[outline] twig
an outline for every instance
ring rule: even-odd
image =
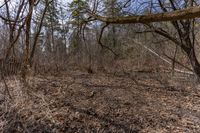
[[[1,77],[3,81],[5,88],[5,95],[7,91],[7,93],[10,99],[12,99],[12,96],[11,95],[7,84],[3,74],[2,68],[0,68],[1,73]]]
[[[105,45],[103,45],[103,42],[102,44],[101,39],[103,35],[104,30],[109,24],[110,23],[105,23],[107,24],[103,26],[101,30],[100,35],[98,39],[98,42],[102,48],[105,48],[112,52],[115,56],[118,56],[118,54],[109,47]]]
[[[174,70],[175,66],[176,56],[178,50],[178,46],[176,44],[176,47],[174,55],[172,62],[172,73],[174,76]]]

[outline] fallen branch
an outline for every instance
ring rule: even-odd
[[[170,65],[172,65],[172,63],[159,54],[155,52],[155,51],[148,47],[139,42],[134,41],[134,43],[135,43],[141,46],[147,50],[151,53],[158,57],[165,62]],[[190,75],[194,75],[193,71],[190,69],[189,70],[189,71],[180,70],[175,68],[174,67],[174,71],[181,73],[190,74]],[[182,65],[181,66],[183,67],[187,69],[188,69],[188,68]],[[180,65],[180,64],[176,62],[176,63]]]

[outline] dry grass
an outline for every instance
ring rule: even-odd
[[[1,132],[38,132],[56,132],[125,132],[154,132],[158,133],[163,132],[200,132],[200,115],[200,94],[198,88],[190,81],[188,76],[182,82],[179,78],[176,81],[167,74],[159,75],[155,73],[138,73],[136,72],[129,75],[95,74],[89,74],[77,70],[67,72],[61,76],[41,76],[29,77],[28,84],[29,84],[27,94],[24,91],[24,87],[16,77],[7,81],[12,98],[13,99],[9,99],[2,94],[0,96],[1,107],[0,108],[0,128]],[[1,91],[3,94],[3,84],[1,84]]]

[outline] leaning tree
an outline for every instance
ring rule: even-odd
[[[167,2],[169,3],[164,3],[167,1],[158,0],[156,1],[152,1],[157,3],[156,4],[157,8],[159,6],[158,11],[160,12],[153,12],[144,15],[140,13],[139,14],[115,16],[103,16],[101,12],[100,14],[97,9],[97,4],[92,4],[94,5],[93,9],[88,9],[86,13],[89,19],[82,21],[86,23],[95,20],[100,21],[105,23],[105,26],[101,29],[103,30],[107,26],[111,24],[132,24],[139,23],[144,25],[151,29],[154,32],[168,39],[174,43],[182,49],[185,53],[189,59],[194,72],[197,76],[199,79],[200,77],[200,62],[199,62],[195,53],[195,43],[197,43],[197,41],[195,41],[195,23],[198,22],[194,19],[200,17],[200,8],[198,5],[198,3],[192,0],[191,1],[187,1],[179,0],[180,5],[174,2],[176,1],[170,0]],[[176,36],[171,35],[168,31],[162,28],[158,28],[151,24],[154,22],[160,23],[163,22],[170,22],[173,26],[178,35]],[[126,4],[132,1],[128,0],[124,3]],[[97,3],[99,2],[97,1],[93,1]]]

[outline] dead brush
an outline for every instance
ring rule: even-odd
[[[22,84],[18,77],[15,78],[7,81],[7,83],[12,99],[6,98],[1,105],[0,126],[0,131],[7,133],[14,132],[40,132],[47,131],[47,132],[51,129],[53,129],[48,126],[50,125],[60,125],[63,123],[56,118],[62,119],[60,118],[60,114],[63,114],[65,111],[61,109],[57,111],[51,107],[57,104],[58,104],[55,100],[55,99],[50,96],[45,94],[42,88],[37,88],[36,82],[40,82],[40,79],[39,79],[35,77],[28,77],[27,80],[28,88],[25,89],[29,89],[28,93],[24,93],[23,89],[24,89],[23,82]],[[51,94],[57,96],[54,98],[62,96],[62,98],[63,92],[61,87],[57,91]],[[39,126],[44,125],[41,127]]]

